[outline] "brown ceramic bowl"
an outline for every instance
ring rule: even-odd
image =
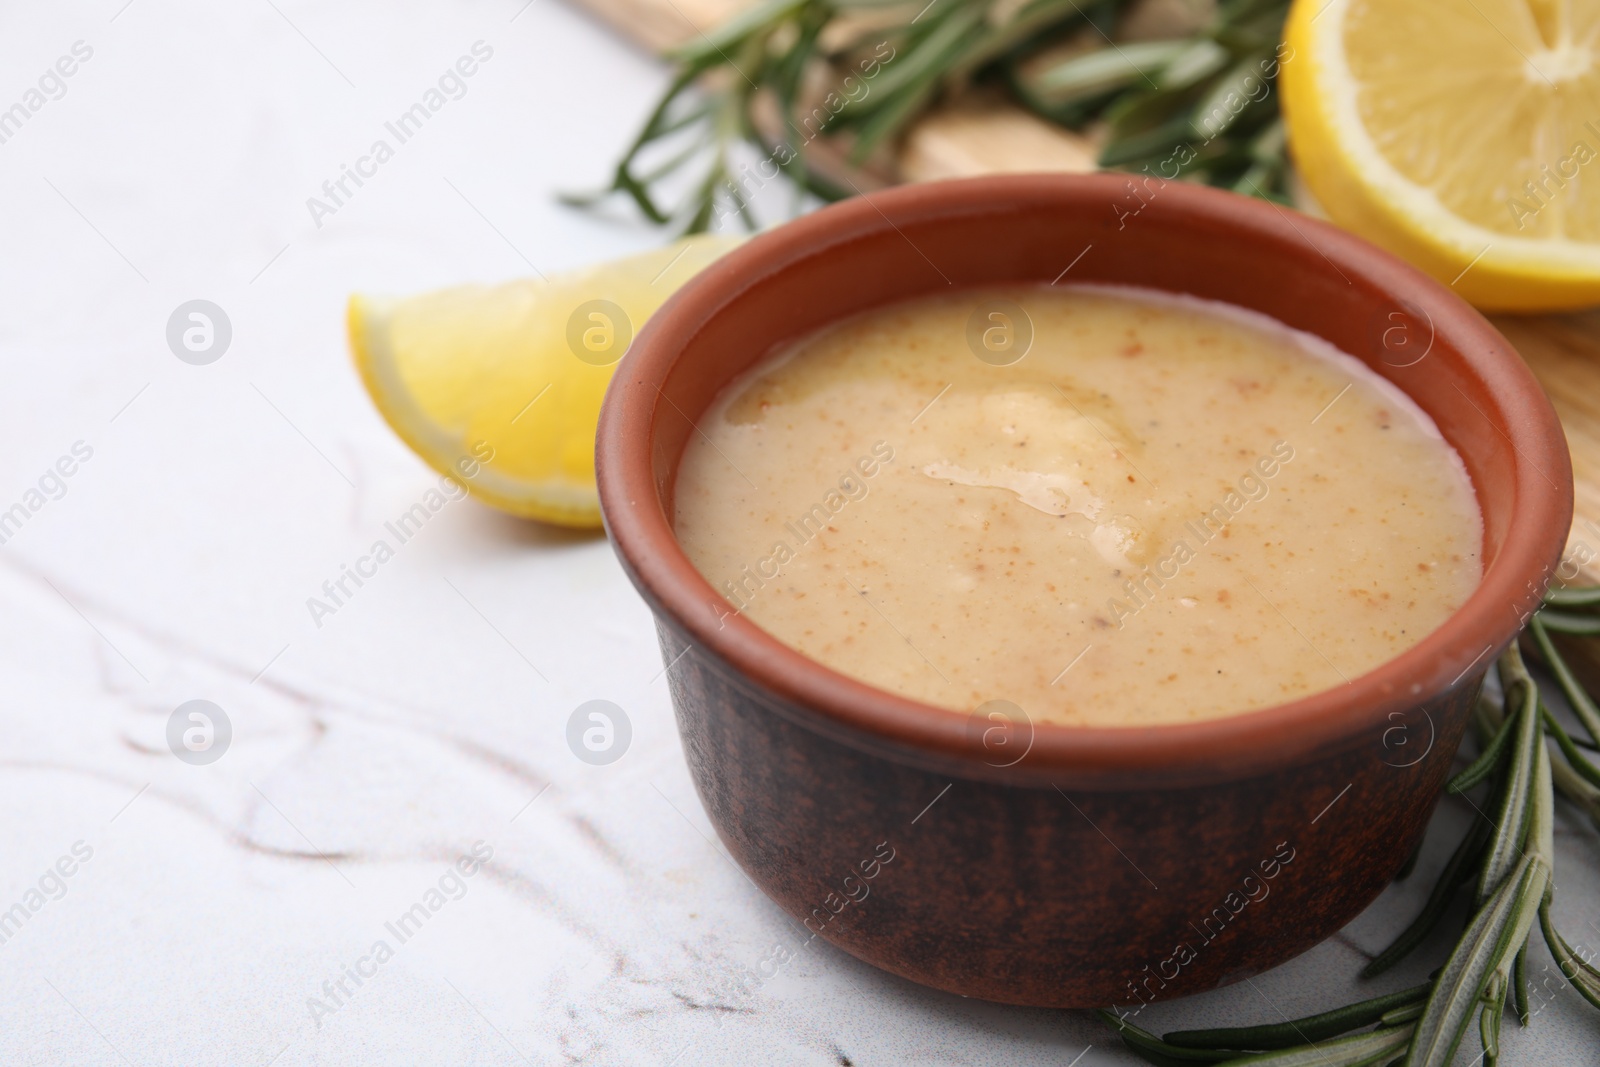
[[[836,205],[752,239],[692,280],[644,327],[613,382],[600,419],[597,476],[606,525],[623,566],[655,614],[688,763],[705,808],[734,859],[796,922],[790,951],[817,935],[873,965],[931,987],[1000,1002],[1046,1006],[1134,1005],[1207,990],[1280,964],[1337,931],[1380,893],[1418,842],[1447,774],[1487,666],[1513,638],[1559,557],[1572,516],[1572,474],[1561,426],[1541,389],[1504,337],[1448,289],[1348,233],[1273,205],[1195,186],[1108,176],[1025,175],[905,187]],[[1479,589],[1441,628],[1395,659],[1337,689],[1219,721],[1122,729],[1045,725],[987,734],[968,716],[914,702],[830,671],[734,614],[676,544],[671,520],[675,473],[688,436],[720,388],[775,347],[838,319],[894,301],[985,284],[1050,282],[1072,263],[1071,280],[1135,284],[1239,304],[1320,336],[1362,359],[1417,401],[1467,463],[1483,514],[1485,575]]]

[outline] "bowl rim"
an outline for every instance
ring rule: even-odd
[[[1198,216],[1263,245],[1283,243],[1285,222],[1340,274],[1360,277],[1404,306],[1423,309],[1432,319],[1437,336],[1448,332],[1464,368],[1483,382],[1497,407],[1485,415],[1512,449],[1514,501],[1504,542],[1468,600],[1422,641],[1345,685],[1255,710],[1197,722],[1126,726],[1083,726],[1044,722],[1031,724],[1031,746],[1020,764],[998,768],[973,744],[970,714],[927,704],[846,676],[784,644],[729,605],[683,553],[657,494],[651,463],[661,392],[691,337],[758,282],[811,258],[836,254],[853,241],[946,217],[1026,212],[1030,206],[1084,199],[1100,206],[1122,200],[1128,175],[1027,174],[981,177],[903,186],[842,201],[764,232],[722,257],[676,292],[639,332],[606,393],[597,434],[597,479],[604,522],[620,562],[655,613],[668,619],[688,641],[785,705],[781,712],[862,747],[974,777],[1034,783],[1069,775],[1080,786],[1128,784],[1159,772],[1163,783],[1223,781],[1262,772],[1382,733],[1402,714],[1462,684],[1474,685],[1535,607],[1566,544],[1573,510],[1572,472],[1563,430],[1549,399],[1515,349],[1483,316],[1441,283],[1330,223],[1236,194],[1180,182],[1162,185],[1161,200],[1187,220]],[[711,605],[729,609],[720,620]],[[1156,216],[1139,225],[1162,225]]]

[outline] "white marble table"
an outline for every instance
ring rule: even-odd
[[[75,0],[0,11],[0,108],[23,107],[1,131],[0,513],[21,503],[0,549],[0,909],[24,905],[0,946],[0,1062],[7,1064],[746,1064],[1056,1064],[1130,1061],[1092,1016],[998,1007],[925,991],[821,946],[745,997],[727,983],[791,929],[717,845],[685,773],[649,617],[602,540],[524,526],[470,502],[449,504],[332,615],[314,621],[305,603],[436,481],[374,414],[345,356],[341,312],[349,290],[405,291],[554,270],[647,247],[659,234],[562,209],[553,194],[600,181],[664,78],[661,68],[555,0],[311,4],[305,0]],[[1348,995],[1360,960],[1406,922],[1426,884],[1426,877],[1391,892],[1338,939],[1251,983],[1150,1011],[1158,1027],[1304,1013]],[[427,123],[328,211],[307,206],[481,40],[473,74]],[[1510,1063],[1592,1063],[1600,1022],[1566,991],[1523,1033],[1509,1026]],[[1562,815],[1561,918],[1573,937],[1600,944],[1597,835]],[[622,705],[634,726],[630,750],[609,767],[580,763],[563,739],[571,710],[597,697]],[[225,709],[233,735],[220,759],[198,766],[175,759],[166,740],[171,712],[197,698]],[[179,361],[166,343],[168,316],[193,299],[213,301],[232,323],[229,348],[206,366]],[[397,937],[388,927],[419,903],[439,905]],[[1420,961],[1380,986],[1395,989],[1429,968]]]

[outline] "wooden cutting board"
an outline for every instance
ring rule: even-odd
[[[1094,169],[1094,147],[1084,138],[1060,128],[1002,100],[968,100],[923,118],[905,137],[895,167],[899,181],[930,180],[1002,172],[1037,171],[1083,172]],[[1514,344],[1547,390],[1563,423],[1571,450],[1576,482],[1576,513],[1570,543],[1581,559],[1600,558],[1600,309],[1576,314],[1535,316],[1492,316],[1492,321]],[[655,54],[685,43],[749,6],[752,0],[575,0],[626,37]],[[1146,6],[1181,8],[1195,0],[1149,0]],[[1590,564],[1590,574],[1600,578],[1600,566]]]

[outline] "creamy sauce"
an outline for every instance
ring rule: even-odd
[[[676,532],[690,559],[736,612],[820,663],[887,690],[958,711],[1003,699],[1038,721],[1114,726],[1207,719],[1245,712],[1344,684],[1418,642],[1463,603],[1480,579],[1481,521],[1465,467],[1421,409],[1362,363],[1315,338],[1235,307],[1123,287],[1085,286],[970,292],[890,307],[840,324],[763,363],[723,391],[686,449],[676,486]]]

